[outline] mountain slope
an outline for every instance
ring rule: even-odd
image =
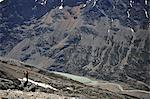
[[[34,18],[26,23],[20,26],[14,27],[8,32],[2,32],[0,36],[1,42],[1,55],[6,57],[15,59],[23,61],[51,71],[58,71],[71,73],[80,75],[93,77],[98,79],[111,80],[118,82],[123,82],[128,84],[138,89],[149,90],[150,76],[149,77],[150,65],[150,37],[149,16],[150,2],[146,3],[144,1],[138,0],[90,0],[84,6],[85,0],[77,5],[73,5],[71,1],[66,0],[70,6],[65,6],[61,11],[58,5],[45,13],[42,17],[38,18]],[[2,29],[6,28],[6,26],[2,25]],[[2,22],[4,24],[7,22]]]
[[[55,74],[41,69],[36,68],[27,64],[22,63],[18,61],[5,59],[2,58],[0,61],[0,74],[1,72],[0,81],[1,79],[0,86],[0,92],[2,96],[0,96],[5,98],[10,97],[17,97],[19,94],[19,98],[31,97],[41,97],[36,92],[40,93],[41,92],[41,94],[45,95],[45,97],[52,97],[57,96],[54,98],[58,99],[58,97],[62,98],[63,96],[67,98],[68,99],[75,97],[77,97],[80,99],[90,99],[97,98],[95,99],[104,98],[102,99],[109,98],[125,99],[123,98],[137,99],[134,97],[117,93],[114,93],[109,91],[94,87],[85,85],[81,83],[67,78],[60,75]],[[22,79],[24,76],[24,71],[28,71],[29,72],[29,81],[27,86],[25,87],[22,86],[21,83],[24,83],[18,80],[18,78]],[[54,88],[45,88],[41,86],[43,84],[46,86],[46,83]],[[30,79],[32,79],[32,82],[42,83],[41,84],[41,85],[34,85],[34,83],[30,83],[31,81]],[[10,92],[5,90],[8,89],[13,90]],[[26,93],[30,90],[30,94]],[[11,84],[11,86],[9,86],[6,84]],[[25,91],[23,92],[18,92],[20,91]],[[4,93],[8,93],[7,95]],[[14,95],[12,94],[16,94],[16,96]],[[42,92],[44,92],[46,93],[42,93]],[[55,87],[55,91],[54,89]]]

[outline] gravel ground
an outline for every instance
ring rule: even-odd
[[[10,99],[86,99],[83,97],[69,97],[61,95],[61,96],[54,94],[49,94],[42,92],[25,92],[21,91],[9,90],[0,90],[0,99],[6,98],[7,99],[7,98]]]

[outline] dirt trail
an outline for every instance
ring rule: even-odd
[[[129,95],[137,97],[141,99],[149,99],[150,97],[150,92],[149,91],[139,90],[124,90],[121,85],[114,83],[110,83],[104,82],[106,83],[96,82],[95,80],[95,82],[88,84],[90,85],[97,86],[103,89],[110,90],[108,91],[116,92]]]

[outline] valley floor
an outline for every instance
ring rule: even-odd
[[[124,89],[122,86],[122,85],[115,83],[113,83],[105,81],[99,81],[90,79],[86,77],[78,76],[70,74],[58,72],[53,72],[53,73],[61,75],[74,80],[85,84],[88,85],[90,85],[101,88],[101,89],[108,90],[112,92],[115,92],[129,95],[137,97],[141,99],[149,99],[150,97],[150,92],[148,91],[133,89]]]

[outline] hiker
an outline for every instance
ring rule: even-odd
[[[25,70],[24,75],[26,79],[25,84],[24,82],[24,87],[27,86],[28,80],[28,71],[26,71]]]

